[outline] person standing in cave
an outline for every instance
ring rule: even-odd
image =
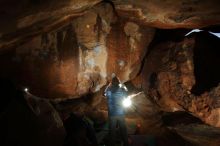
[[[119,127],[120,131],[124,145],[124,146],[128,146],[129,145],[128,140],[126,124],[125,123],[124,110],[122,106],[122,101],[127,95],[127,93],[126,88],[123,88],[122,84],[121,84],[119,79],[117,77],[113,77],[111,82],[107,87],[104,94],[107,98],[108,108],[109,129],[109,136],[110,140],[109,145],[111,146],[115,146],[116,142],[116,134],[117,124]]]

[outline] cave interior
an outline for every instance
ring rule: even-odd
[[[0,0],[0,7],[0,131],[0,146],[104,146],[109,144],[108,104],[104,93],[113,76],[117,76],[123,84],[127,87],[129,95],[134,95],[131,107],[125,108],[125,118],[130,146],[220,146],[220,24],[220,2],[216,0],[168,0],[164,1],[158,0],[77,0]],[[117,145],[122,145],[119,135]]]

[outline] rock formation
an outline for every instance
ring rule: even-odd
[[[219,39],[208,32],[210,30],[219,32],[220,17],[219,0],[206,0],[202,1],[196,0],[147,0],[76,0],[24,0],[20,1],[12,0],[1,0],[0,5],[0,63],[1,67],[0,78],[10,78],[20,90],[25,87],[29,88],[30,93],[36,96],[50,101],[61,114],[77,112],[87,115],[99,122],[107,121],[107,111],[106,100],[103,96],[103,90],[114,74],[118,76],[122,82],[131,87],[131,93],[141,91],[145,92],[135,98],[136,109],[128,111],[127,118],[128,123],[141,123],[143,133],[159,134],[168,132],[162,120],[164,112],[186,112],[201,120],[201,122],[214,127],[220,127],[220,79],[218,66],[220,62],[218,48],[220,47]],[[183,131],[183,126],[174,126],[169,129],[178,133],[184,138],[198,144],[198,141],[190,139],[187,135],[189,131]],[[190,30],[198,27],[206,31],[185,36]],[[195,129],[203,129],[204,127],[196,125]],[[214,141],[212,146],[220,141]],[[213,131],[211,127],[208,131]]]

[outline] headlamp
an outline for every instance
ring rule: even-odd
[[[121,82],[119,85],[120,88],[124,88],[126,92],[127,91],[128,91],[127,87],[123,84]]]

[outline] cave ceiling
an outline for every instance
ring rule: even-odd
[[[61,1],[55,0],[51,1],[47,0],[46,1],[38,0],[24,0],[20,1],[12,0],[6,1],[4,0],[0,2],[0,7],[1,25],[5,27],[0,27],[0,36],[2,37],[0,45],[1,51],[8,47],[24,42],[28,37],[38,35],[42,33],[48,32],[59,28],[70,22],[77,17],[81,16],[88,12],[88,10],[102,2],[108,3],[112,1],[90,0],[65,0]],[[155,0],[135,0],[137,1],[129,0],[113,0],[113,5],[117,14],[121,17],[127,18],[147,26],[158,28],[199,28],[211,25],[216,25],[220,23],[219,14],[219,0],[206,0],[202,1],[196,0],[178,0],[180,1],[170,0],[163,1],[158,0],[154,1]]]

